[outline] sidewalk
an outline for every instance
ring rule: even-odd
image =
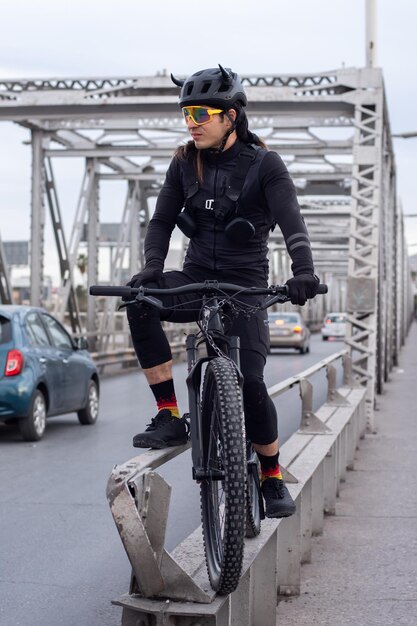
[[[392,371],[383,395],[377,397],[377,410],[375,414],[377,434],[365,436],[357,450],[354,471],[347,472],[346,482],[341,485],[335,516],[326,517],[323,535],[314,539],[311,563],[301,566],[301,596],[279,602],[277,609],[277,626],[417,626],[417,323],[414,322],[400,356],[400,365]]]

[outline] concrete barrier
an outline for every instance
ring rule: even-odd
[[[132,580],[129,593],[112,602],[123,607],[122,626],[227,626],[276,626],[276,603],[279,597],[300,594],[301,563],[309,562],[311,557],[311,537],[322,532],[325,514],[334,514],[339,485],[349,468],[353,467],[355,449],[366,428],[365,400],[366,388],[356,386],[350,375],[350,362],[344,350],[300,374],[268,390],[274,396],[299,383],[303,406],[302,426],[281,448],[280,461],[285,470],[288,487],[297,505],[297,513],[288,519],[263,521],[261,535],[245,541],[245,554],[240,584],[234,593],[226,597],[217,596],[211,589],[206,571],[201,526],[169,554],[163,548],[170,487],[154,470],[172,457],[183,452],[189,446],[159,451],[149,451],[121,466],[116,466],[109,480],[108,495],[114,518],[132,566]],[[329,387],[327,402],[313,415],[312,408],[312,389],[307,378],[323,367],[327,368]],[[336,390],[332,361],[338,358],[344,358],[344,386]]]

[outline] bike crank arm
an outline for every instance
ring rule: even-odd
[[[261,521],[265,519],[265,514],[263,496],[262,496],[260,480],[259,475],[257,462],[249,460],[247,464],[247,468],[248,474],[252,474],[257,488],[257,493],[259,501],[260,517]]]
[[[223,470],[209,470],[202,468],[199,469],[193,468],[193,479],[197,481],[207,480],[212,481],[223,481],[225,478],[225,474]]]

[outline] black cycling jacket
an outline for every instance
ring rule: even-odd
[[[195,265],[213,270],[237,270],[242,272],[257,273],[265,279],[268,267],[267,244],[270,230],[276,222],[282,231],[292,263],[293,274],[314,273],[314,269],[308,232],[300,212],[294,185],[285,165],[277,153],[256,147],[254,159],[248,171],[238,201],[239,211],[238,215],[247,219],[255,226],[256,231],[254,237],[244,244],[231,242],[224,232],[226,221],[217,218],[213,209],[213,201],[222,197],[237,162],[238,155],[246,145],[237,140],[230,149],[219,154],[203,151],[203,180],[192,200],[197,229],[188,246],[184,267]],[[188,193],[190,165],[174,156],[167,172],[165,181],[158,197],[155,211],[148,228],[145,240],[145,262],[163,267],[168,250],[171,235]]]

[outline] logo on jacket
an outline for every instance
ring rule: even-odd
[[[207,199],[205,202],[205,209],[209,210],[213,210],[214,199]]]

